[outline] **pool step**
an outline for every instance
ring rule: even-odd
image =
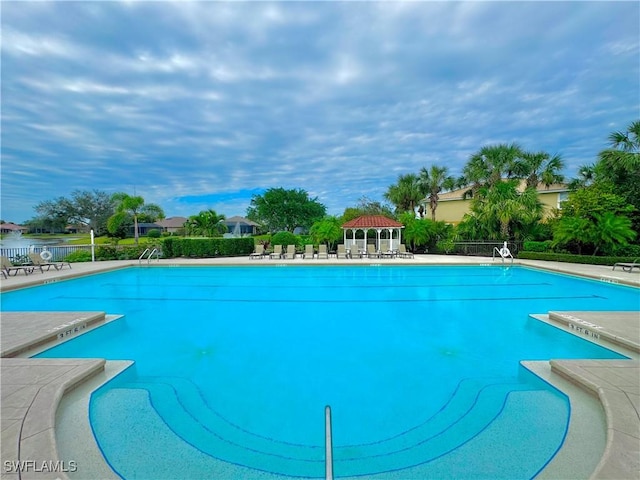
[[[510,414],[523,419],[529,412],[518,412],[517,394],[542,397],[555,394],[545,391],[521,391],[530,388],[516,383],[498,383],[482,384],[469,380],[463,382],[442,410],[407,432],[367,445],[334,445],[334,472],[336,476],[371,475],[414,467],[444,458],[469,444],[476,444],[504,413],[508,404]],[[214,458],[245,467],[291,476],[322,477],[324,473],[324,438],[320,436],[317,445],[295,445],[256,435],[226,421],[206,404],[193,384],[176,378],[161,379],[156,377],[150,382],[122,385],[136,388],[117,388],[104,393],[110,397],[124,398],[144,392],[153,408],[173,434],[199,451]],[[334,433],[339,432],[340,424],[334,424]]]

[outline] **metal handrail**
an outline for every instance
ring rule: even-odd
[[[147,258],[147,261],[149,265],[152,258],[154,254],[156,255],[156,259],[159,263],[159,252],[157,248],[154,248],[151,252]]]
[[[331,408],[328,404],[325,408],[325,480],[333,480],[333,461],[332,438]]]
[[[155,255],[158,262],[160,253],[158,249],[157,248],[149,249],[151,248],[146,248],[140,256],[138,260],[139,260],[139,264],[141,265],[142,259],[146,259],[148,264],[150,264],[151,258]]]
[[[140,265],[142,260],[145,256],[150,250],[149,248],[148,248],[147,247],[139,257],[138,260]]]
[[[513,260],[514,260],[513,256],[510,251],[506,246],[506,242],[505,241],[504,247],[500,249],[496,247],[493,248],[492,257],[492,261],[495,261],[496,253],[501,259],[504,264],[505,258],[511,258],[511,264],[513,264]]]

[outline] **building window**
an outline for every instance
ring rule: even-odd
[[[566,201],[568,198],[568,192],[560,192],[558,195],[558,202],[557,207],[558,209],[562,209],[562,202]]]

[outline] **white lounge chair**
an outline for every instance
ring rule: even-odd
[[[253,259],[260,259],[264,258],[264,245],[262,244],[259,244],[255,245],[255,251],[250,254],[250,258]]]
[[[336,256],[338,259],[342,258],[346,259],[347,258],[347,254],[345,245],[343,244],[339,244],[337,247],[337,252]]]
[[[400,256],[402,258],[413,258],[413,253],[406,250],[406,248],[405,244],[400,244],[399,247],[398,256]]]
[[[616,267],[620,267],[626,272],[632,272],[634,268],[636,268],[640,269],[640,258],[636,258],[633,262],[619,262],[615,263],[612,270],[615,270]]]
[[[303,258],[306,259],[308,258],[313,259],[314,257],[314,250],[313,245],[309,244],[306,244],[305,247],[305,251],[303,255]]]
[[[319,246],[317,258],[319,259],[323,258],[324,259],[328,259],[328,255],[327,246],[326,244],[320,244]]]
[[[272,259],[274,258],[281,259],[283,255],[282,249],[282,245],[274,245],[274,249],[272,253],[270,254],[269,258]]]
[[[285,258],[288,259],[295,259],[296,256],[295,245],[288,245],[286,254]]]

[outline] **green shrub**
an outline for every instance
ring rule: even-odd
[[[92,260],[92,256],[90,251],[84,250],[77,250],[72,252],[65,257],[64,260],[71,263],[78,262],[88,262]]]
[[[147,237],[150,238],[160,238],[162,234],[162,232],[158,229],[152,229],[147,232]]]
[[[436,252],[442,254],[442,253],[447,254],[455,250],[455,244],[453,240],[449,239],[444,239],[446,240],[441,240],[436,243]]]
[[[552,249],[552,240],[547,240],[545,241],[525,241],[523,245],[523,250],[533,252],[550,252]]]
[[[162,240],[163,257],[167,258],[184,257],[201,258],[205,258],[221,256],[241,256],[250,254],[254,249],[254,239],[249,237],[239,238],[191,238],[169,237]]]
[[[271,245],[282,245],[286,247],[288,245],[292,245],[292,244],[297,246],[299,244],[299,240],[297,236],[292,233],[282,231],[284,232],[279,232],[275,234],[271,237]]]
[[[518,259],[540,260],[551,261],[585,264],[614,266],[613,265],[618,262],[632,262],[635,257],[617,257],[595,256],[579,255],[564,253],[548,253],[538,252],[520,251],[517,256]]]

